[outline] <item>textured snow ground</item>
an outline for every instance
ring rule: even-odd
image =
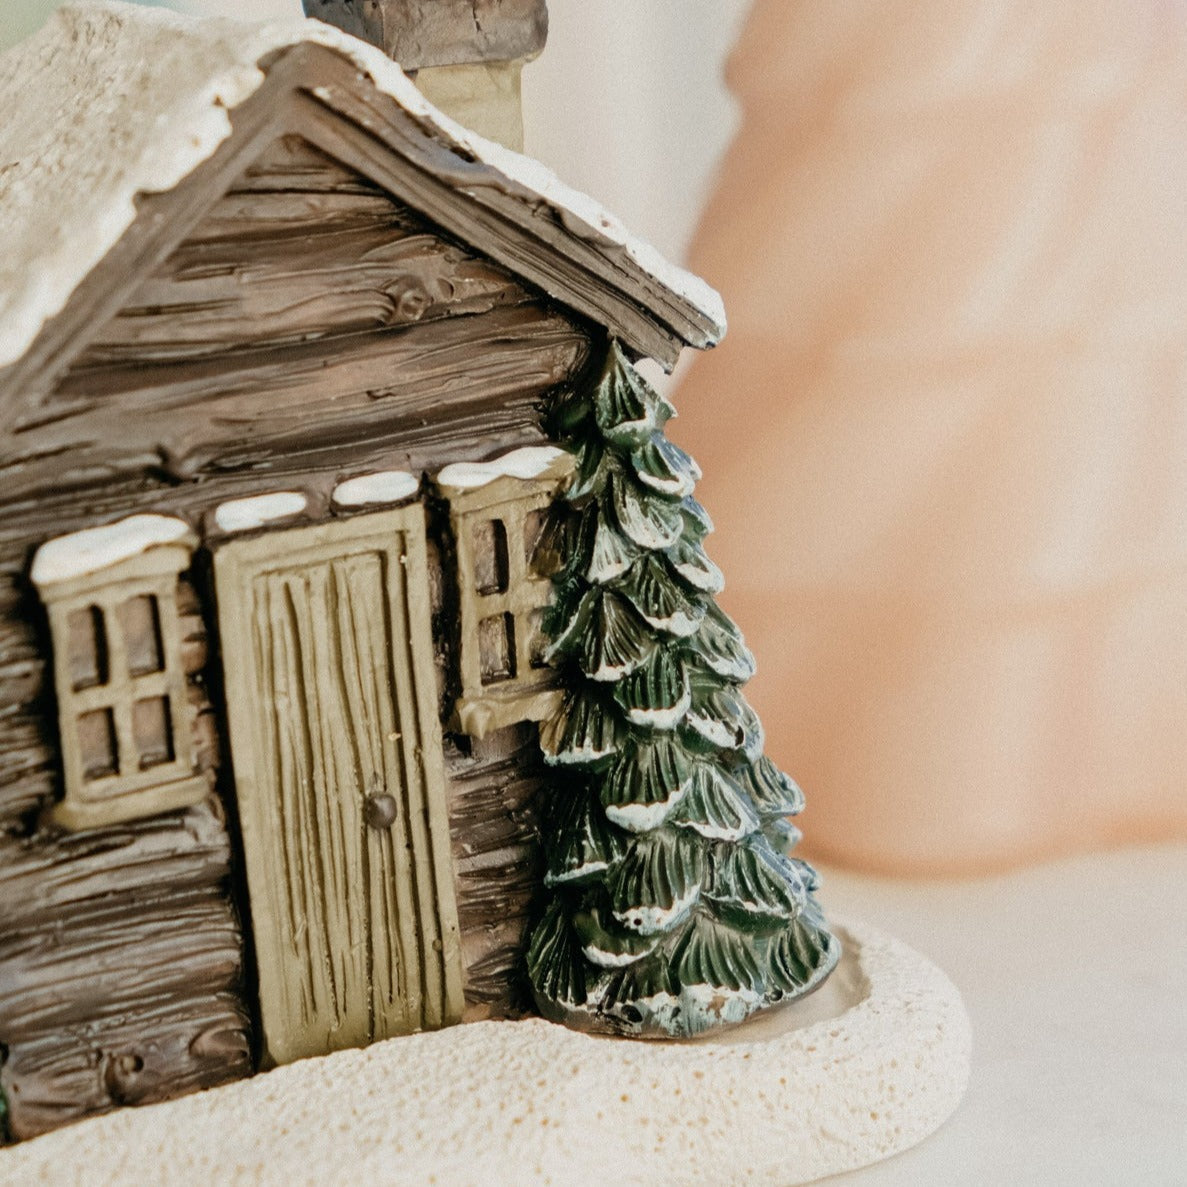
[[[841,932],[847,956],[819,994],[718,1036],[689,1043],[627,1041],[587,1036],[539,1020],[474,1023],[297,1063],[250,1080],[161,1105],[124,1110],[0,1152],[0,1183],[96,1184],[120,1182],[277,1184],[340,1183],[478,1185],[708,1184],[798,1184],[884,1158],[923,1140],[953,1112],[965,1091],[971,1036],[961,997],[944,974],[909,947],[864,926],[849,925]]]

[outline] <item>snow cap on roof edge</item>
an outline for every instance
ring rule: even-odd
[[[168,191],[211,156],[231,133],[230,111],[251,97],[265,81],[259,62],[275,52],[301,43],[320,44],[343,55],[432,134],[542,197],[572,229],[589,228],[589,237],[619,245],[638,267],[713,323],[718,339],[726,329],[720,296],[700,279],[665,260],[652,245],[629,234],[621,222],[592,199],[568,187],[542,164],[471,133],[431,105],[397,66],[378,49],[319,21],[297,18],[259,24],[223,18],[196,18],[112,0],[63,5],[37,34],[0,57],[0,98],[7,115],[0,133],[0,217],[8,247],[0,261],[0,368],[20,359],[42,329],[136,219],[136,194]]]

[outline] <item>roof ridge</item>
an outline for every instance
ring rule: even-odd
[[[323,46],[348,59],[431,137],[529,191],[550,208],[569,234],[620,252],[708,328],[694,345],[712,345],[726,330],[720,296],[703,281],[670,262],[594,200],[564,184],[542,163],[479,137],[436,109],[394,63],[375,47],[314,19],[296,18],[262,23],[222,17],[200,18],[116,0],[74,0],[60,8],[37,35],[0,57],[0,103],[8,116],[0,130],[0,222],[12,247],[0,261],[0,370],[20,359],[78,286],[136,220],[136,195],[169,191],[211,156],[232,131],[229,113],[263,86],[266,74],[260,63],[276,52],[306,43]]]

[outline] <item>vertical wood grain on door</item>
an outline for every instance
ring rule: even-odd
[[[219,550],[215,563],[232,757],[247,869],[266,1058],[277,1063],[457,1021],[462,1011],[461,965],[429,616],[423,508],[416,506],[231,542]]]

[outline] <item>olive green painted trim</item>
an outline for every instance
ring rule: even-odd
[[[462,964],[432,647],[424,508],[417,504],[306,527],[278,529],[224,544],[214,555],[229,723],[257,958],[266,1063],[277,1063],[461,1020],[463,1008]]]
[[[576,467],[576,458],[571,452],[562,452],[535,478],[525,479],[507,475],[497,477],[479,486],[458,486],[438,481],[437,486],[441,493],[450,502],[451,512],[467,512],[484,509],[505,503],[513,503],[531,495],[545,493],[554,500],[574,474]]]
[[[451,526],[456,547],[460,629],[459,670],[462,689],[455,706],[453,721],[462,731],[480,738],[492,730],[523,721],[538,721],[550,716],[555,702],[549,691],[557,680],[552,667],[532,667],[531,616],[549,605],[552,594],[552,577],[536,572],[524,546],[529,514],[548,508],[573,472],[574,459],[566,453],[536,479],[500,477],[474,489],[440,484],[439,488],[449,501]],[[479,629],[483,619],[507,613],[514,619],[515,677],[493,684],[483,684]],[[477,589],[474,527],[493,519],[503,522],[507,543],[508,580],[506,590],[484,594]]]
[[[178,574],[187,568],[199,538],[191,529],[167,543],[154,544],[135,554],[114,563],[97,565],[91,570],[64,578],[38,580],[35,571],[32,578],[45,602],[57,602],[80,598],[131,582],[146,581],[159,577]],[[57,543],[51,539],[47,544]]]
[[[434,66],[418,70],[414,79],[417,87],[433,105],[465,127],[516,152],[524,150],[524,132],[521,99],[521,75],[524,61]]]
[[[479,739],[508,726],[523,722],[548,720],[559,710],[562,698],[561,692],[553,687],[534,691],[516,691],[507,695],[488,692],[480,698],[458,698],[451,728]]]
[[[38,586],[46,605],[53,644],[53,661],[65,798],[51,809],[53,822],[69,830],[90,829],[144,818],[199,803],[212,788],[209,775],[195,773],[193,727],[195,712],[182,659],[177,595],[179,574],[189,566],[196,538],[190,533],[176,541],[154,547],[116,564],[60,581],[45,581]],[[138,675],[131,671],[127,641],[117,610],[131,599],[148,596],[156,600],[160,670]],[[104,682],[76,690],[70,655],[70,615],[93,608],[101,617],[106,669]],[[168,729],[173,759],[140,770],[134,723],[134,704],[150,698],[165,698],[168,706]],[[117,772],[88,779],[78,721],[83,714],[105,711],[111,712]],[[125,770],[136,761],[136,770]]]
[[[50,814],[53,823],[70,831],[79,831],[129,822],[194,806],[202,802],[210,794],[211,786],[210,779],[204,775],[196,775],[176,782],[134,791],[104,804],[89,804],[68,799],[54,805]]]

